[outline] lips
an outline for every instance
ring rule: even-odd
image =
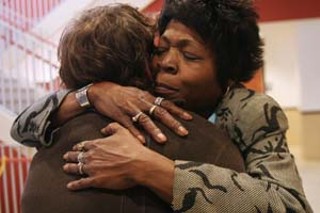
[[[157,83],[155,88],[155,92],[158,94],[167,98],[171,97],[172,98],[177,96],[178,94],[179,89],[173,87],[169,85],[162,83]]]

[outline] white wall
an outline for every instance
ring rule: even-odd
[[[152,0],[77,0],[75,3],[75,0],[65,0],[42,20],[33,30],[34,33],[42,35],[46,38],[50,38],[51,41],[58,43],[61,34],[65,26],[70,20],[78,15],[82,10],[87,9],[91,7],[116,3],[122,3],[129,4],[134,7],[143,8],[152,2]]]
[[[5,144],[14,143],[12,144],[18,143],[11,138],[10,133],[10,129],[13,122],[16,116],[2,107],[0,105],[0,138]]]
[[[299,74],[301,81],[301,98],[300,107],[302,111],[320,111],[320,19],[318,20],[311,20],[302,24],[298,25],[298,42],[299,64]]]
[[[261,34],[265,42],[265,64],[264,71],[267,90],[267,94],[273,97],[284,107],[294,107],[303,111],[320,110],[320,94],[316,87],[320,78],[320,72],[316,72],[320,67],[320,19],[304,19],[306,20],[286,21],[272,22],[260,24]]]
[[[299,90],[298,67],[297,63],[298,59],[297,52],[296,23],[294,22],[277,22],[273,23],[260,24],[261,34],[265,43],[265,64],[264,71],[267,93],[278,101],[283,107],[294,107],[298,105],[299,101]]]

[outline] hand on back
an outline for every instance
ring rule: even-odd
[[[135,127],[134,122],[142,126],[144,130],[150,134],[157,142],[162,143],[166,141],[166,137],[150,118],[152,117],[160,121],[170,129],[180,136],[185,136],[189,133],[184,126],[172,116],[177,116],[185,120],[191,120],[192,116],[184,110],[176,106],[171,102],[167,100],[164,100],[159,103],[155,103],[157,98],[147,92],[134,87],[125,87],[109,82],[101,82],[93,84],[88,91],[89,100],[96,110],[100,113],[113,119],[125,127],[136,137],[141,141],[144,142],[144,138],[141,132]],[[136,121],[132,121],[135,116]]]

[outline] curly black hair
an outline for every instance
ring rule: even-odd
[[[253,6],[252,0],[166,0],[160,15],[158,25],[160,34],[164,33],[165,29],[171,20],[175,20],[180,22],[198,33],[203,40],[209,45],[215,56],[217,69],[217,76],[222,86],[227,84],[230,79],[236,82],[245,82],[251,80],[254,74],[263,64],[263,43],[259,34],[259,28],[257,23],[258,15]]]

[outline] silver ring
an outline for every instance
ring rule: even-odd
[[[138,121],[140,117],[143,113],[141,110],[140,112],[136,114],[136,115],[132,117],[132,121],[134,122],[138,122]]]
[[[161,106],[161,104],[164,99],[165,98],[160,97],[156,97],[155,101],[154,102],[155,105],[160,106]]]
[[[85,144],[86,143],[82,142],[78,144],[77,147],[78,151],[85,151],[84,148]]]
[[[78,154],[77,159],[79,163],[83,163],[84,165],[84,152],[82,151]]]
[[[157,105],[154,105],[150,108],[149,113],[151,115],[153,115],[154,112],[157,107]]]
[[[79,174],[82,175],[84,174],[83,168],[84,164],[81,162],[78,163]]]

